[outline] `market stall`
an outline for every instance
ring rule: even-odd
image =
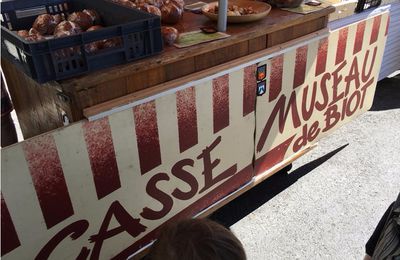
[[[159,54],[122,65],[63,80],[39,83],[21,72],[13,62],[2,57],[2,66],[25,137],[30,139],[2,150],[2,234],[9,238],[2,245],[2,258],[9,259],[37,258],[124,259],[142,253],[157,236],[157,232],[164,223],[186,217],[205,216],[239,194],[251,188],[311,149],[318,140],[371,107],[388,31],[389,12],[385,11],[331,31],[327,31],[328,15],[334,11],[334,7],[328,6],[306,14],[302,14],[275,8],[264,18],[256,22],[240,24],[228,24],[225,38],[184,48],[168,46]],[[182,34],[215,24],[200,14],[185,12],[181,21],[175,26]]]
[[[62,81],[39,84],[21,72],[6,59],[2,59],[5,77],[9,80],[14,79],[13,86],[10,90],[25,139],[63,126],[63,121],[67,117],[69,122],[75,122],[84,118],[83,109],[158,85],[247,55],[326,28],[329,13],[333,12],[334,7],[329,7],[307,15],[294,13],[274,8],[266,18],[254,23],[237,24],[229,25],[227,32],[230,37],[216,41],[180,49],[173,47],[166,47],[161,54],[124,65],[93,73],[80,77]],[[175,26],[181,33],[199,30],[202,26],[213,25],[206,16],[189,12],[185,12],[181,21]]]

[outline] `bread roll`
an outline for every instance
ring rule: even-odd
[[[38,34],[34,34],[30,35],[29,34],[26,38],[25,36],[25,40],[33,42],[39,41],[46,40],[42,35]]]
[[[118,47],[122,45],[122,39],[119,37],[115,37],[115,38],[103,40],[102,43],[102,48],[111,48]]]
[[[179,22],[179,21],[182,17],[183,13],[183,10],[179,5],[172,1],[168,0],[167,0],[163,3],[165,4],[160,8],[162,13],[161,18],[163,23],[171,24],[175,24]]]
[[[183,10],[185,4],[184,0],[169,0]]]
[[[93,20],[91,16],[84,12],[74,12],[68,16],[68,21],[76,23],[77,25],[81,27],[82,30],[86,30],[93,25]]]
[[[40,34],[35,28],[31,28],[29,31],[29,35],[40,35]]]
[[[54,36],[57,38],[69,36],[78,34],[82,32],[82,29],[76,23],[69,21],[64,21],[62,22],[56,26],[54,33]]]
[[[163,5],[163,0],[145,0],[145,4],[146,2],[147,4],[152,5],[159,8]]]
[[[96,25],[92,26],[86,30],[88,32],[98,30],[104,28],[103,26],[99,25]]]
[[[164,44],[169,45],[173,45],[176,40],[178,39],[179,35],[178,31],[177,29],[173,27],[163,26],[161,29],[162,36],[163,38]]]
[[[29,32],[26,30],[20,30],[16,32],[18,36],[23,37],[21,38],[25,38],[29,36]]]
[[[40,15],[36,18],[32,27],[39,32],[39,34],[43,35],[48,34],[53,34],[55,28],[57,24],[53,16],[49,14],[43,14],[41,15]]]
[[[90,53],[94,53],[98,51],[103,48],[103,42],[101,41],[97,41],[85,45],[85,48],[86,52]],[[99,25],[95,25],[86,30],[86,32],[94,31],[103,28],[103,27]]]
[[[92,24],[95,25],[100,24],[101,20],[101,18],[97,11],[92,9],[84,9],[83,12],[90,16],[92,20]]]
[[[131,1],[127,0],[113,0],[113,2],[126,7],[131,8],[135,8],[136,6],[136,4]]]
[[[162,13],[161,15],[161,10],[157,7],[152,5],[146,4],[142,6],[139,9],[148,13],[154,14],[159,16],[161,17]]]
[[[60,14],[55,14],[57,15],[53,15],[53,18],[56,24],[57,25],[63,21],[65,20],[63,16]]]

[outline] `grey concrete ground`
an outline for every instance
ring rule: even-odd
[[[229,226],[243,243],[249,260],[278,259],[362,259],[364,255],[364,246],[380,218],[390,203],[395,200],[400,190],[400,78],[386,79],[379,84],[372,109],[355,120],[319,142],[318,148],[294,162],[291,172],[277,174],[217,212],[213,218]]]

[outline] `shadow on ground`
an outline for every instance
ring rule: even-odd
[[[289,173],[290,169],[288,167],[275,174],[257,186],[248,191],[218,210],[209,217],[210,218],[222,224],[227,227],[229,227],[252,212],[289,187],[299,179],[318,167],[331,158],[347,146],[349,144],[346,144],[315,160],[309,163],[304,165]]]
[[[370,110],[373,111],[378,111],[394,109],[400,108],[400,75],[390,78],[386,78],[378,82],[375,95],[373,104]]]

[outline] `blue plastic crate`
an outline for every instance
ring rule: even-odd
[[[117,65],[126,63],[162,52],[163,45],[162,41],[160,17],[137,10],[131,9],[102,0],[15,0],[1,3],[2,25],[2,36],[1,41],[3,56],[16,64],[28,75],[40,83],[52,80],[61,80],[88,73],[96,70],[108,68]],[[99,13],[102,19],[102,24],[106,28],[96,31],[86,32],[76,35],[63,38],[52,39],[36,42],[29,42],[18,36],[14,31],[25,29],[29,30],[37,16],[44,13],[67,15],[75,11],[80,11],[84,9],[94,9]],[[85,49],[85,45],[97,41],[116,38],[121,39],[121,43],[118,47],[103,49],[94,53],[88,53]]]

